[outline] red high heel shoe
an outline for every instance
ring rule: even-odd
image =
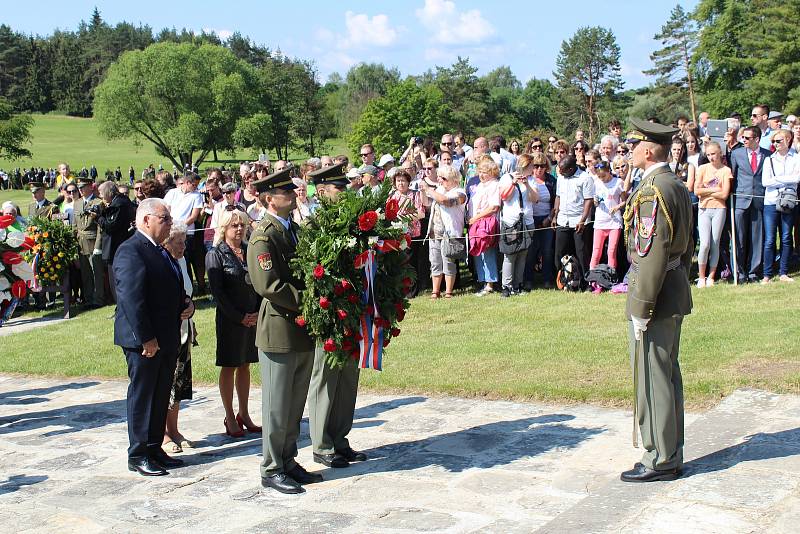
[[[236,419],[237,424],[242,428],[246,428],[248,432],[253,433],[262,433],[262,427],[254,425],[250,426],[245,423],[240,414],[237,414]]]
[[[223,424],[224,422],[226,436],[227,435],[236,438],[244,437],[245,435],[245,431],[240,429],[238,432],[231,432],[228,427],[227,424],[227,419],[224,419]]]

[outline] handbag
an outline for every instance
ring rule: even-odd
[[[442,238],[441,247],[442,253],[447,260],[456,261],[467,259],[467,250],[465,237],[462,236],[458,237],[452,237],[446,234]]]
[[[783,213],[791,213],[797,205],[798,201],[798,197],[796,189],[789,187],[778,189],[778,197],[776,201],[776,211]],[[775,175],[774,167],[772,159],[770,157],[770,164],[772,168],[773,176]]]
[[[501,221],[500,231],[499,248],[500,252],[506,255],[513,255],[529,248],[532,240],[532,237],[524,222],[522,194],[521,190],[518,184],[514,184],[517,190],[520,208],[520,214],[518,220],[511,226]]]

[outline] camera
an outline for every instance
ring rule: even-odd
[[[414,139],[414,144],[417,145],[422,145],[423,143],[423,137],[419,136],[415,136]]]
[[[103,207],[99,203],[95,205],[85,205],[83,212],[86,215],[91,214],[97,216],[102,215]]]

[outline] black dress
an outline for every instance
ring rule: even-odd
[[[258,363],[257,349],[255,343],[256,327],[246,327],[240,324],[245,314],[258,312],[262,298],[253,289],[247,270],[247,263],[240,260],[223,240],[208,252],[205,263],[211,291],[216,303],[216,315],[215,319],[217,344],[216,355],[216,365],[222,367],[237,367],[245,363]],[[246,258],[246,246],[242,244],[244,258]]]

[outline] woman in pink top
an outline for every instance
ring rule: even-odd
[[[731,169],[723,164],[721,147],[718,143],[711,141],[706,144],[705,155],[709,159],[709,163],[701,165],[695,174],[691,174],[687,186],[699,199],[698,214],[699,247],[698,256],[698,266],[699,276],[697,282],[697,288],[711,287],[713,284],[720,253],[720,242],[726,218],[726,201],[730,193],[732,176]]]

